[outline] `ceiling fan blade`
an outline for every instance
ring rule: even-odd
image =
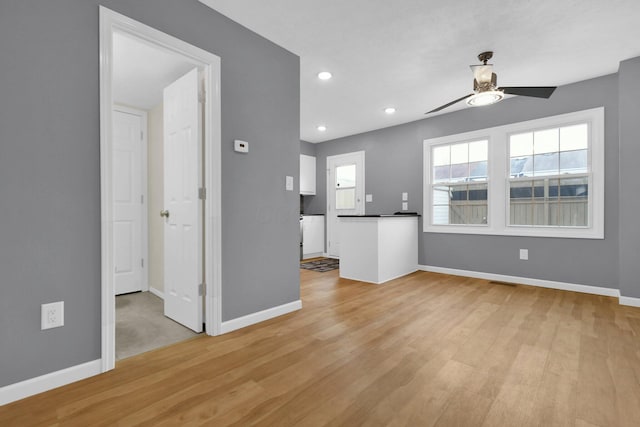
[[[424,114],[429,114],[435,112],[437,112],[452,105],[469,97],[475,94],[471,93],[453,101],[443,105]]]
[[[555,91],[556,87],[502,87],[498,89],[501,90],[506,94],[525,96],[541,98],[549,98],[552,94]]]

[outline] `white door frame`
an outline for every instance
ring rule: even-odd
[[[331,199],[332,191],[334,184],[331,177],[330,170],[332,161],[339,160],[343,158],[359,157],[362,167],[362,176],[361,191],[356,191],[356,198],[360,192],[361,194],[361,204],[362,214],[365,214],[365,204],[364,199],[366,191],[365,190],[365,182],[366,178],[365,171],[365,151],[358,151],[337,155],[327,156],[326,161],[326,214],[326,240],[325,244],[327,257],[336,258],[336,257],[330,254],[330,240],[334,225],[330,213],[330,205],[336,201]],[[356,188],[358,188],[358,184],[356,184]]]
[[[142,197],[141,210],[141,254],[144,264],[141,273],[141,287],[142,291],[149,291],[148,270],[148,176],[148,137],[147,133],[148,115],[146,111],[141,110],[126,106],[115,104],[112,109],[115,110],[140,117],[143,131],[142,133],[141,166],[140,170],[141,174],[141,193]]]
[[[113,56],[112,33],[123,32],[147,43],[178,54],[203,70],[205,87],[204,136],[205,152],[204,156],[206,197],[205,202],[205,226],[204,245],[206,270],[205,277],[205,323],[208,336],[221,334],[221,137],[220,58],[215,55],[127,17],[100,6],[100,122],[101,226],[101,272],[102,320],[101,327],[102,349],[101,353],[102,373],[115,368],[115,298],[112,274],[114,263],[112,252],[113,248],[112,225],[112,139],[112,78]]]

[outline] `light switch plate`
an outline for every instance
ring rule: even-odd
[[[408,194],[407,192],[403,192],[402,195],[402,201],[408,201]]]
[[[402,209],[403,211],[407,211],[408,209],[408,202],[402,202]]]
[[[520,260],[528,260],[528,249],[521,249],[520,248],[519,253]]]
[[[293,191],[293,176],[286,176],[286,186],[285,184],[286,191]]]
[[[366,194],[365,199],[366,202],[372,202],[372,194]]]

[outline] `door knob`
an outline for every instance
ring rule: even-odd
[[[169,218],[169,211],[167,210],[161,210],[160,212],[160,216],[162,217]]]

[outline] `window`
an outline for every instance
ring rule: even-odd
[[[432,197],[432,216],[434,224],[487,224],[487,181],[488,143],[487,139],[478,141],[439,145],[431,147],[433,160]]]
[[[335,195],[336,199],[335,204],[335,208],[339,210],[346,209],[355,209],[356,201],[356,164],[349,164],[336,167],[336,184]]]
[[[582,238],[604,238],[604,108],[593,109],[424,141],[425,218],[423,223],[425,232],[467,233]]]
[[[588,123],[529,132],[514,134],[509,137],[510,167],[509,188],[510,192],[509,211],[509,225],[569,227],[587,227],[589,223],[588,195],[589,181],[588,148]]]

